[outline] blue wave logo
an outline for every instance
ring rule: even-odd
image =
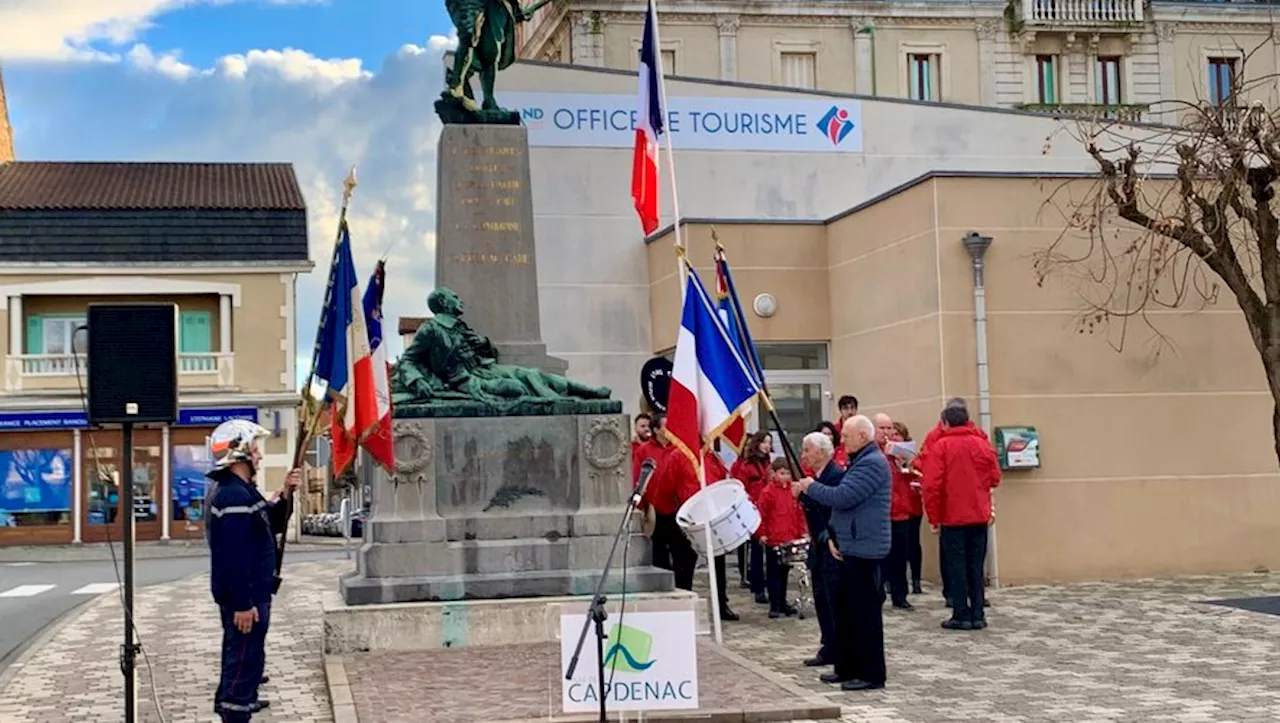
[[[616,625],[610,630],[606,643],[605,666],[617,671],[638,673],[649,669],[656,661],[651,658],[653,639],[648,632],[628,626]]]

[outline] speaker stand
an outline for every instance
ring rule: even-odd
[[[133,423],[122,423],[122,493],[121,504],[123,515],[123,550],[124,564],[123,581],[124,641],[121,647],[120,664],[124,677],[125,723],[137,723],[137,709],[135,675],[135,664],[139,646],[134,643],[134,549],[135,525],[133,470]]]

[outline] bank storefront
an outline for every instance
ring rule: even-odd
[[[84,411],[0,411],[0,526],[0,545],[15,545],[121,541],[124,510],[120,509],[123,460],[122,439],[119,429],[89,428]],[[271,428],[280,426],[281,413],[252,406],[183,406],[173,426],[135,428],[133,442],[134,515],[138,540],[199,539],[203,534],[202,511],[208,458],[206,438],[218,424],[230,419],[249,419]]]

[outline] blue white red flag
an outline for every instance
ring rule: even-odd
[[[658,177],[660,144],[665,136],[666,115],[664,106],[663,73],[659,49],[657,12],[654,0],[648,0],[644,29],[639,56],[638,76],[639,84],[631,192],[634,204],[645,235],[650,234],[658,228],[660,218]]]
[[[368,333],[374,381],[374,395],[377,406],[377,423],[364,439],[362,445],[374,460],[390,474],[394,474],[394,445],[392,433],[392,406],[389,388],[391,367],[383,337],[383,323],[382,306],[385,287],[385,261],[379,260],[363,296],[363,307]]]
[[[335,247],[317,341],[315,363],[315,379],[324,381],[330,412],[333,451],[332,460],[334,475],[341,475],[354,459],[358,445],[378,421],[375,378],[361,296],[351,250],[349,230],[344,220]]]
[[[666,428],[669,440],[688,456],[696,468],[700,463],[704,447],[720,436],[750,410],[761,390],[719,319],[713,302],[694,270],[682,261],[686,268],[687,278],[681,324],[678,334],[669,395]]]
[[[746,357],[743,347],[743,332],[739,329],[737,311],[734,306],[735,298],[731,295],[727,270],[722,253],[718,251],[716,255],[716,290],[717,308],[720,319],[731,340],[745,361]],[[746,436],[746,418],[749,414],[744,414],[732,423],[720,436],[740,455]]]

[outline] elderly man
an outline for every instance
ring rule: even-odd
[[[884,651],[880,562],[888,553],[891,545],[889,511],[891,496],[891,475],[887,460],[875,442],[875,426],[867,416],[857,415],[845,421],[841,438],[849,453],[850,465],[835,487],[816,484],[812,478],[805,478],[792,487],[796,494],[806,494],[814,501],[831,509],[829,528],[834,537],[830,543],[830,552],[840,563],[840,578],[834,606],[838,653],[834,672],[820,677],[823,682],[840,684],[845,692],[883,688],[886,678]]]
[[[810,571],[815,611],[818,619],[821,634],[820,647],[816,656],[804,661],[805,666],[814,667],[833,665],[836,660],[837,641],[833,609],[834,594],[839,580],[839,563],[830,553],[828,524],[830,509],[817,503],[807,495],[801,495],[800,500],[806,516],[811,542],[806,565]],[[802,465],[809,470],[816,470],[816,484],[834,487],[838,485],[844,474],[844,468],[834,461],[835,449],[830,437],[823,431],[809,433],[803,440],[801,454]]]

